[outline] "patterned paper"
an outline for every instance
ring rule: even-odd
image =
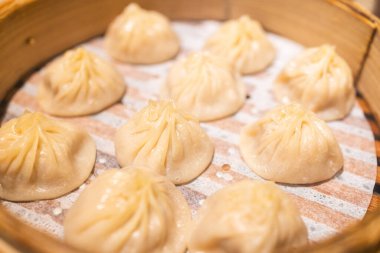
[[[371,198],[376,176],[376,160],[373,135],[360,107],[356,105],[350,115],[343,120],[329,123],[342,149],[345,160],[343,171],[330,181],[309,186],[281,186],[297,204],[309,231],[309,235],[312,240],[317,240],[337,232],[346,226],[362,218],[365,214]],[[61,239],[63,235],[62,223],[65,214],[80,193],[96,176],[109,168],[119,167],[115,158],[113,139],[116,129],[125,123],[137,111],[146,105],[149,99],[157,99],[159,87],[165,80],[167,71],[173,61],[155,65],[136,66],[113,61],[124,76],[128,87],[127,92],[121,103],[117,104],[102,112],[88,117],[67,118],[67,120],[87,129],[96,142],[98,150],[95,171],[88,181],[77,190],[63,197],[53,200],[22,203],[2,202],[9,210],[36,227],[47,230]],[[238,146],[239,132],[244,125],[260,118],[263,113],[277,104],[272,94],[273,80],[285,64],[303,48],[300,44],[269,33],[270,38],[277,50],[276,60],[267,70],[255,75],[242,77],[247,86],[248,94],[245,106],[234,116],[213,122],[201,124],[215,143],[216,151],[212,164],[201,176],[189,184],[180,187],[195,215],[205,198],[224,186],[247,178],[257,180],[262,180],[245,165],[240,155]],[[200,50],[205,40],[221,24],[214,21],[205,21],[201,22],[174,22],[173,25],[181,40],[182,50],[178,58],[182,57],[192,51]],[[42,72],[36,72],[16,94],[9,105],[5,121],[22,114],[26,108],[32,111],[39,111],[35,96],[42,79]],[[84,44],[84,47],[107,59],[112,60],[103,50],[103,38],[97,38]]]

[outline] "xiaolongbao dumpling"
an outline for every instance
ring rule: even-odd
[[[181,184],[193,180],[207,168],[213,158],[214,148],[213,144],[196,119],[178,109],[172,101],[164,101],[158,102],[150,101],[148,106],[147,106],[137,113],[123,126],[117,131],[115,139],[116,155],[118,161],[121,166],[133,165],[138,166],[145,166],[153,170],[162,175],[166,175],[170,180],[176,184]]]
[[[173,57],[178,53],[180,46],[177,36],[171,27],[170,22],[164,15],[155,11],[149,11],[142,9],[136,4],[132,3],[127,6],[123,12],[112,22],[107,31],[105,37],[105,45],[106,49],[111,56],[116,59],[125,62],[140,64],[147,64],[158,63],[169,59]]]
[[[38,100],[39,104],[44,111],[50,114],[60,116],[78,116],[90,114],[98,112],[115,103],[123,97],[126,87],[123,78],[111,64],[103,60],[92,53],[82,48],[78,48],[67,52],[47,67],[44,74],[44,82],[39,86],[38,95]]]
[[[234,71],[229,64],[222,59],[207,52],[198,52],[191,54],[175,63],[169,71],[166,83],[161,87],[161,96],[164,98],[169,98],[174,100],[179,108],[189,112],[201,121],[207,121],[222,118],[230,115],[236,112],[243,106],[246,95],[245,85],[239,79],[239,74]]]
[[[352,74],[348,64],[335,52],[335,48],[330,45],[324,45],[319,47],[307,49],[286,65],[278,77],[274,89],[277,99],[285,103],[290,102],[294,102],[299,103],[316,113],[321,118],[325,120],[334,120],[343,118],[350,112],[354,104],[355,96]]]
[[[249,74],[263,70],[273,62],[275,55],[275,49],[267,37],[260,23],[252,19],[248,16],[243,16],[238,19],[225,22],[219,29],[219,30],[210,37],[205,44],[204,49],[226,58],[229,62],[233,64],[240,73],[245,74]]]
[[[191,253],[233,253],[237,252],[242,253],[264,253],[281,251],[282,252],[289,252],[308,243],[306,227],[301,218],[297,208],[290,198],[271,182],[264,182],[243,181],[230,185],[215,193],[206,200],[200,210],[190,237],[188,247]]]
[[[64,221],[65,241],[72,245],[89,252],[118,253],[181,253],[185,251],[186,245],[185,239],[187,235],[191,217],[190,210],[186,201],[179,190],[166,178],[136,167],[130,168],[108,170],[95,179],[81,194],[67,214]]]
[[[0,198],[15,201],[25,201],[56,198],[71,191],[80,185],[87,179],[93,168],[95,163],[96,150],[95,143],[86,132],[68,123],[48,117],[39,112],[34,113],[25,113],[18,118],[13,119],[5,123],[0,129]]]
[[[343,157],[339,146],[331,130],[325,122],[317,117],[314,113],[305,109],[302,106],[295,104],[286,105],[280,106],[267,113],[263,118],[256,122],[248,125],[243,128],[240,139],[240,147],[241,153],[245,161],[252,170],[260,176],[266,179],[278,182],[294,184],[303,184],[314,183],[329,179],[335,175],[343,166]]]

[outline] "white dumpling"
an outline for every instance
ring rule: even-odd
[[[171,27],[170,21],[162,14],[155,11],[148,11],[141,8],[136,3],[130,3],[124,10],[110,25],[105,36],[105,47],[108,53],[115,59],[125,62],[139,64],[147,64],[158,63],[174,57],[180,49],[179,40],[177,36]]]
[[[242,129],[240,139],[240,151],[245,161],[252,170],[260,176],[266,179],[282,183],[299,184],[306,184],[319,182],[332,178],[343,166],[343,156],[337,141],[328,125],[322,120],[317,117],[313,112],[309,111],[297,104],[289,104],[280,106],[270,111],[262,118],[256,122],[249,124]]]
[[[105,61],[94,54],[82,48],[77,48],[66,52],[63,56],[58,58],[45,69],[44,74],[44,81],[40,84],[37,97],[40,107],[46,112],[53,115],[62,116],[78,116],[90,114],[98,112],[119,101],[125,93],[126,87],[122,76],[111,63]]]
[[[292,249],[298,248],[308,243],[307,230],[300,216],[298,209],[288,196],[283,192],[273,183],[269,182],[242,181],[225,187],[206,199],[199,212],[192,230],[188,246],[191,253],[251,253],[292,252]]]
[[[185,251],[186,245],[185,239],[187,235],[191,219],[191,214],[188,204],[178,189],[165,177],[154,174],[138,167],[115,169],[108,170],[99,176],[85,189],[65,216],[64,224],[65,242],[89,252],[118,253],[181,253]]]
[[[206,42],[204,49],[212,52],[227,59],[242,74],[249,74],[264,70],[267,67],[271,64],[275,57],[275,48],[268,39],[260,23],[252,19],[248,16],[245,15],[237,19],[228,21],[223,24]]]
[[[246,91],[245,86],[240,80],[240,75],[223,59],[207,52],[197,52],[191,54],[175,63],[169,71],[166,82],[161,88],[161,97],[173,99],[179,108],[189,112],[201,121],[208,121],[223,118],[235,113],[243,106],[246,96]]]
[[[299,103],[316,113],[321,118],[325,120],[336,120],[345,117],[351,110],[354,104],[355,98],[355,93],[352,74],[350,68],[343,58],[340,57],[335,51],[335,47],[330,45],[321,45],[323,46],[307,49],[287,64],[277,78],[274,90],[276,98],[283,103],[294,102]]]
[[[55,198],[67,193],[78,187],[87,179],[93,168],[95,163],[96,151],[95,143],[87,133],[83,130],[63,121],[54,119],[46,116],[41,113],[38,112],[34,113],[25,113],[21,116],[5,123],[0,129],[0,198],[16,201],[25,201]]]
[[[208,166],[213,158],[214,148],[213,144],[196,119],[189,115],[177,109],[176,105],[171,101],[162,101],[158,102],[150,101],[148,105],[136,114],[123,126],[116,132],[115,141],[116,157],[121,166],[133,165],[147,167],[162,175],[166,175],[170,180],[176,184],[181,184],[192,180],[202,173]]]

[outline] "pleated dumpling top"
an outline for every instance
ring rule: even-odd
[[[297,184],[307,184],[319,182],[332,178],[343,166],[343,156],[338,143],[332,131],[326,123],[326,122],[318,118],[316,114],[297,104],[290,104],[276,107],[259,120],[249,124],[242,129],[240,139],[240,151],[245,161],[252,170],[260,176],[266,179],[282,183]]]
[[[114,58],[124,62],[138,64],[149,64],[158,63],[169,59],[175,56],[178,52],[180,48],[179,40],[172,28],[169,19],[162,14],[155,11],[149,11],[143,9],[135,3],[130,3],[124,10],[110,25],[105,36],[105,46],[108,53]]]
[[[103,110],[120,100],[124,94],[126,89],[126,85],[122,76],[111,63],[99,57],[93,53],[83,48],[79,48],[68,51],[62,56],[53,61],[44,71],[44,82],[40,84],[37,97],[40,107],[47,113],[58,116],[81,116],[95,113]]]
[[[65,216],[64,225],[65,241],[70,244],[88,252],[117,253],[184,253],[186,246],[186,238],[191,218],[189,206],[179,190],[166,178],[140,167],[130,167],[121,169],[110,169],[99,176],[85,189]]]
[[[32,113],[26,112],[21,116],[11,120],[2,125],[0,129],[0,198],[15,201],[25,201],[56,198],[65,194],[73,190],[84,182],[90,174],[95,164],[96,150],[95,143],[86,131],[71,124],[63,121],[51,118],[39,112]]]
[[[278,100],[284,103],[294,102],[299,103],[308,109],[316,113],[322,120],[336,120],[344,118],[351,110],[355,101],[355,92],[351,70],[347,63],[336,52],[334,46],[330,45],[321,45],[323,46],[307,49],[301,53],[287,64],[277,78],[274,90],[275,95]]]
[[[246,89],[238,74],[225,59],[208,52],[201,51],[201,52],[192,53],[186,57],[174,63],[169,72],[166,82],[161,88],[161,97],[174,100],[179,108],[189,112],[201,121],[208,121],[223,118],[235,113],[243,106],[246,98]]]
[[[197,120],[189,114],[179,110],[173,101],[150,101],[148,105],[138,112],[123,126],[118,130],[115,136],[115,142],[116,156],[118,161],[121,166],[144,166],[162,175],[166,175],[170,180],[176,184],[180,184],[188,182],[194,179],[202,173],[208,166],[211,162],[214,152],[214,146],[210,139]]]
[[[274,183],[268,182],[249,181],[245,180],[225,187],[207,198],[198,212],[190,237],[188,246],[190,253],[250,253],[291,252],[295,249],[305,245],[308,241],[306,227],[296,206],[289,197],[277,187]]]
[[[252,19],[248,16],[243,16],[237,19],[226,21],[207,41],[204,47],[204,49],[225,58],[228,61],[242,74],[250,74],[264,70],[267,67],[271,64],[275,57],[275,49],[271,42],[268,39],[260,23]]]

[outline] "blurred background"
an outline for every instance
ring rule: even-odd
[[[371,11],[379,17],[380,17],[380,0],[356,0],[356,2],[357,2],[363,6],[367,9]]]

